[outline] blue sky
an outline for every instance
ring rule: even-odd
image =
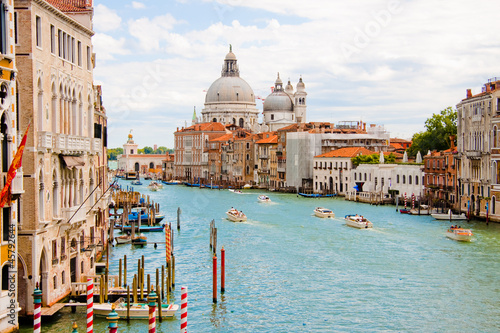
[[[489,78],[500,75],[500,42],[493,24],[500,9],[500,2],[475,2],[463,0],[411,0],[357,0],[348,2],[335,0],[251,0],[147,0],[137,1],[94,1],[94,49],[97,59],[94,80],[103,86],[103,99],[108,115],[108,147],[122,147],[130,130],[140,147],[157,145],[173,148],[174,142],[173,132],[191,119],[194,107],[201,115],[206,91],[218,77],[230,43],[238,59],[241,77],[249,83],[257,96],[267,97],[278,73],[285,82],[289,79],[294,87],[302,75],[308,95],[307,121],[331,121],[359,120],[384,126],[393,137],[410,138],[416,132],[423,130],[425,119],[447,107],[457,105],[469,87],[476,93]],[[262,102],[257,100],[257,107],[262,110]]]

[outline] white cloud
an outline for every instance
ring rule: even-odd
[[[136,1],[132,1],[132,8],[137,9],[143,9],[147,7],[143,4],[145,3],[138,2]]]
[[[211,0],[219,5],[241,7],[237,10],[224,11],[221,18],[207,14],[204,23],[185,22],[169,13],[128,20],[128,35],[118,39],[98,33],[94,38],[98,60],[112,59],[117,55],[133,52],[147,59],[154,59],[155,63],[112,62],[95,69],[96,77],[102,80],[105,88],[105,99],[126,101],[134,111],[129,113],[129,118],[139,113],[142,120],[163,110],[162,119],[172,127],[181,126],[191,117],[193,106],[200,112],[203,107],[204,91],[219,77],[222,64],[230,42],[238,59],[241,75],[252,87],[256,95],[267,96],[279,71],[283,80],[290,79],[294,87],[302,74],[308,94],[308,121],[321,121],[360,120],[381,124],[399,136],[410,137],[413,132],[422,130],[425,119],[445,108],[457,104],[465,95],[465,89],[470,88],[477,92],[487,79],[500,74],[500,52],[496,30],[485,28],[482,22],[494,22],[500,6],[497,2],[477,3],[461,0],[380,1],[362,0],[354,2],[319,0],[304,6],[302,0],[251,1],[235,0]],[[144,69],[160,65],[161,81],[156,87],[144,83],[144,70],[135,72],[135,68]],[[245,7],[262,12],[266,22],[240,17],[228,17],[245,11]],[[173,134],[164,130],[160,120],[150,124],[150,132],[161,133],[169,143],[173,143]],[[343,54],[341,45],[350,45],[357,51],[347,57]],[[398,10],[390,10],[390,3],[398,4]],[[118,106],[106,107],[111,114]],[[147,96],[141,95],[145,84]],[[176,1],[179,6],[186,1]],[[190,25],[202,28],[190,29]],[[128,80],[122,80],[125,72]],[[136,49],[130,46],[133,41]]]
[[[101,31],[105,32],[115,30],[120,28],[121,24],[121,17],[117,14],[115,10],[110,9],[102,4],[98,4],[98,5],[94,7],[94,14],[93,23],[95,31]]]

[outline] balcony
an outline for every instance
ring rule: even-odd
[[[85,137],[65,134],[57,134],[50,132],[38,132],[38,150],[43,151],[53,151],[57,153],[70,154],[76,154],[97,152],[102,151],[102,139]]]
[[[277,171],[280,172],[284,172],[282,173],[286,172],[286,168],[284,167],[282,167],[278,166]]]
[[[261,168],[263,169],[259,169],[258,172],[258,173],[265,174],[269,174],[270,172],[271,171],[267,168]]]
[[[261,153],[260,155],[259,153],[259,159],[268,159],[269,157],[269,155],[265,153]]]
[[[481,153],[480,151],[470,150],[469,151],[465,151],[465,154],[467,158],[472,159],[480,159],[481,155]]]
[[[39,132],[38,137],[38,149],[41,150],[49,150],[53,148],[53,142],[54,138],[52,132]]]
[[[86,221],[86,213],[87,207],[81,207],[77,212],[78,206],[74,206],[74,207],[67,208],[63,208],[62,211],[63,222],[70,222],[70,224],[73,224]],[[70,221],[68,220],[71,219]]]

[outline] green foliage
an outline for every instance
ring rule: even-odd
[[[419,151],[424,155],[429,151],[435,150],[440,151],[450,148],[450,141],[449,136],[457,134],[457,112],[450,107],[449,107],[439,112],[439,114],[433,114],[432,117],[427,119],[425,123],[426,131],[415,133],[412,139],[412,146],[407,151],[409,156],[415,157]]]
[[[118,155],[123,154],[123,148],[108,148],[107,152],[108,160],[116,160]]]
[[[138,153],[141,154],[160,154],[164,155],[168,152],[171,153],[175,150],[171,149],[166,148],[168,147],[163,146],[157,147],[156,151],[152,148],[148,146],[146,146],[142,149],[138,149]]]
[[[355,157],[351,158],[351,160],[354,166],[358,166],[360,164],[378,164],[380,159],[380,155],[376,153],[375,154],[367,155],[359,155]],[[387,156],[384,156],[384,164],[388,164],[395,163],[396,157],[393,153],[392,153]]]

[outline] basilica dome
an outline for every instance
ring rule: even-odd
[[[275,88],[271,94],[267,96],[264,102],[263,109],[264,112],[284,111],[288,111],[293,112],[293,101],[291,97],[288,93],[283,90],[283,83],[278,74],[275,84]]]
[[[233,103],[237,102],[250,103],[255,103],[255,98],[253,90],[247,82],[238,76],[222,76],[214,82],[212,84],[208,90],[206,96],[205,103],[215,103],[226,102]]]

